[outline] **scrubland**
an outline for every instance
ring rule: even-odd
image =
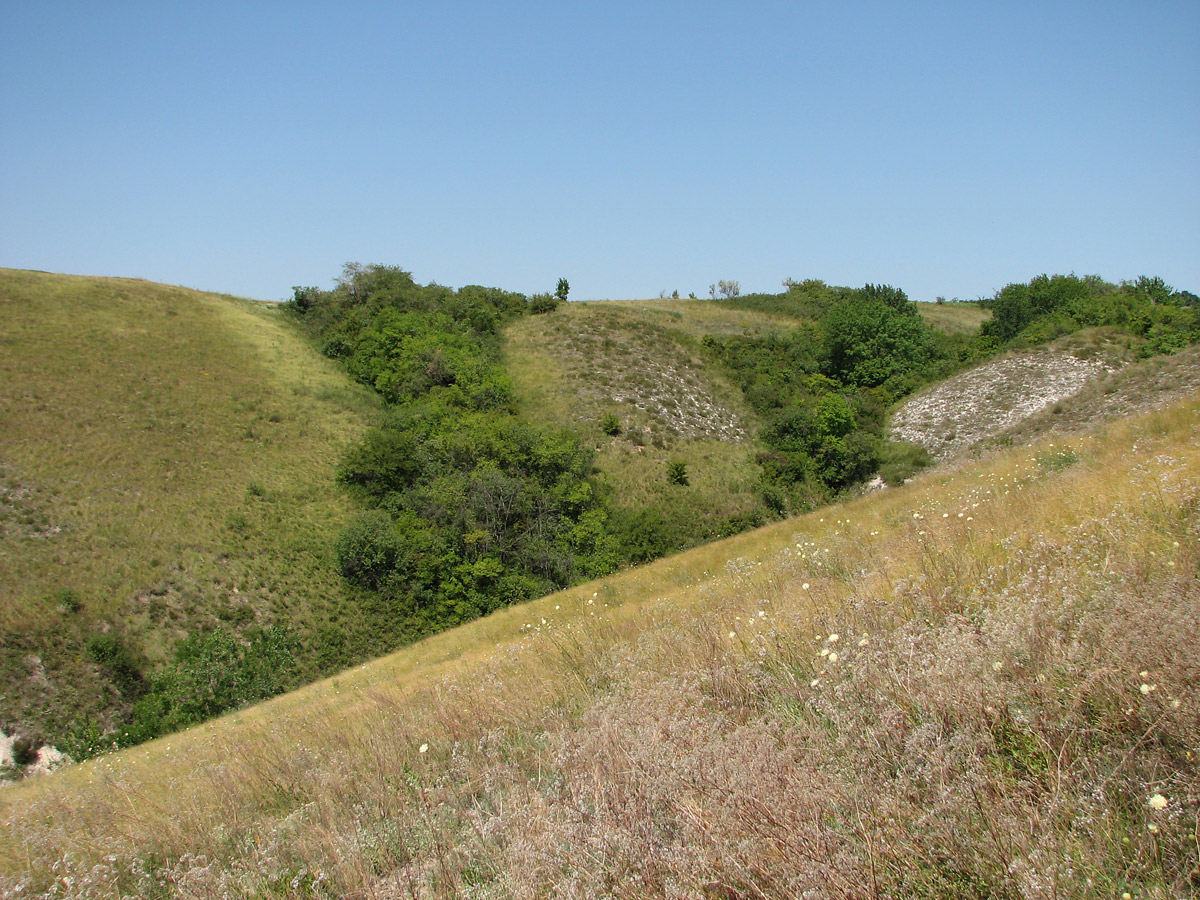
[[[6,896],[139,897],[575,898],[1182,897],[1200,891],[1197,829],[1200,806],[1200,395],[1086,435],[1054,436],[920,476],[914,481],[500,612],[299,691],[179,734],[0,790],[0,888]]]

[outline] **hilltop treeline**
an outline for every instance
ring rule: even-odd
[[[1140,348],[1143,355],[1174,352],[1200,339],[1200,298],[1188,291],[1177,291],[1158,277],[1142,276],[1135,280],[1112,284],[1097,276],[1041,275],[1025,283],[1011,283],[981,304],[993,309],[993,318],[982,326],[979,342],[982,351],[994,350],[1007,345],[1034,345],[1087,327],[1112,326],[1141,341]]]

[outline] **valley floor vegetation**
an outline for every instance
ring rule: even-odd
[[[320,683],[179,734],[0,790],[0,892],[13,897],[378,898],[881,898],[1177,898],[1200,891],[1200,395],[1083,435],[1052,435],[957,466],[927,471],[906,483],[496,613]]]

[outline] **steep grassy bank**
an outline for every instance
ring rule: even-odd
[[[175,736],[1,791],[3,889],[23,896],[372,897],[1001,897],[1185,897],[1197,888],[1196,826],[1200,795],[1200,396],[1089,435],[1013,449],[991,457],[492,615],[301,691]]]
[[[36,736],[58,738],[77,717],[91,718],[103,730],[130,705],[140,674],[168,658],[175,641],[186,633],[219,626],[238,633],[271,624],[316,634],[333,625],[353,635],[357,612],[344,606],[344,588],[331,560],[331,545],[351,506],[333,481],[333,470],[346,445],[360,433],[375,402],[322,359],[267,305],[140,281],[0,270],[0,669],[0,724]],[[310,643],[306,659],[311,673],[321,652]]]

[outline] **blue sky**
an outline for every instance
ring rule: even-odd
[[[835,284],[892,283],[916,299],[981,296],[1043,272],[1098,273],[1111,280],[1157,274],[1180,289],[1200,289],[1200,2],[626,3],[21,2],[0,0],[0,265],[82,274],[131,276],[263,299],[285,299],[296,284],[330,287],[346,261],[399,265],[423,283],[492,285],[532,294],[568,277],[572,299],[647,297],[674,290],[704,296],[718,279],[739,280],[743,291],[778,291],[783,278],[820,278]]]

